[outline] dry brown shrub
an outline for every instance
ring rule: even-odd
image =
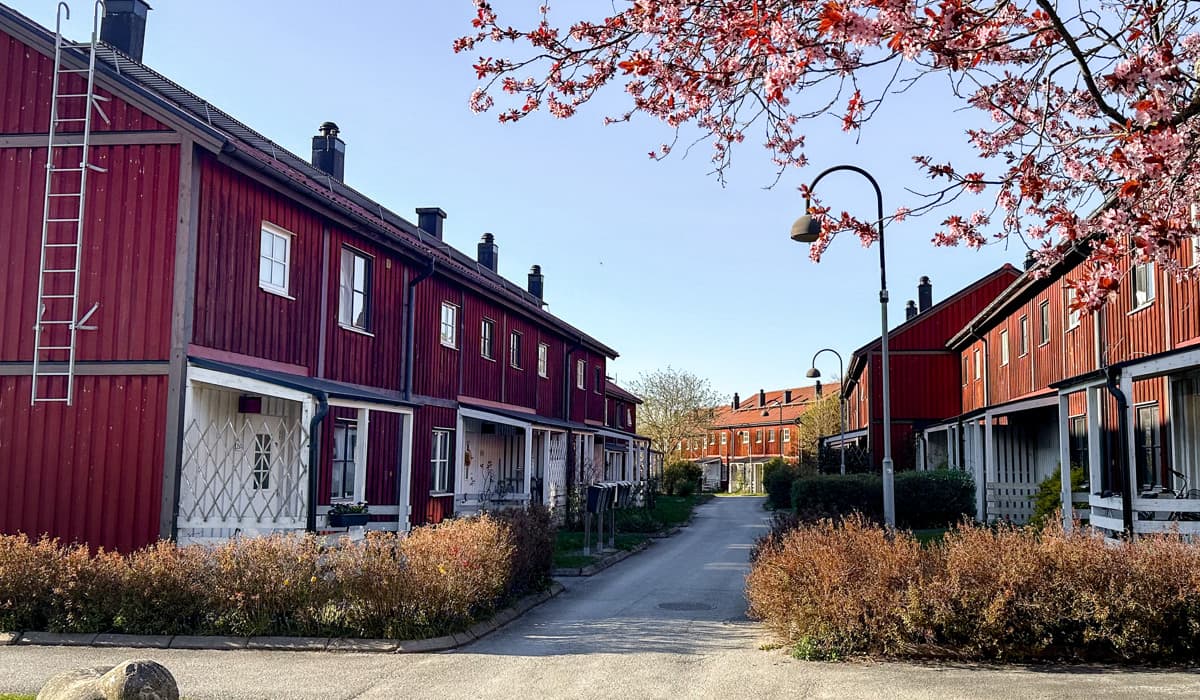
[[[127,558],[122,601],[113,625],[122,632],[134,634],[191,634],[205,626],[205,618],[213,609],[209,598],[212,558],[208,548],[200,546],[180,547],[169,541],[160,541],[133,553]]]
[[[120,606],[126,564],[121,554],[100,550],[93,555],[86,545],[72,545],[60,550],[59,567],[53,590],[53,598],[47,630],[59,632],[101,632],[111,630],[114,618]]]
[[[51,608],[54,597],[53,590],[60,577],[62,566],[62,553],[56,540],[44,538],[34,542],[24,535],[0,535],[0,630],[46,629],[52,613]]]

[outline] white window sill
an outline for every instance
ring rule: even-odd
[[[514,365],[510,363],[510,368],[520,371],[523,371],[523,368],[517,365]]]
[[[293,301],[296,298],[288,294],[286,290],[281,289],[265,285],[260,282],[259,286],[262,291]]]
[[[490,357],[486,355],[481,355],[482,359],[495,363],[496,361],[495,357]]]
[[[364,329],[339,321],[338,324],[341,329],[369,337],[375,337],[373,333]]]
[[[1153,306],[1155,299],[1151,298],[1150,300],[1140,305],[1135,307],[1128,312],[1127,311],[1127,316],[1131,316],[1137,313]]]
[[[458,346],[454,344],[449,343],[444,340],[443,339],[440,343],[442,347],[454,350],[458,350]]]
[[[429,494],[430,497],[454,497],[454,492],[439,491],[430,491]]]
[[[541,379],[548,379],[548,375],[546,374],[539,373],[538,376]]]

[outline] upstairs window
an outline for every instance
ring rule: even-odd
[[[458,307],[448,302],[441,303],[440,330],[440,341],[442,345],[450,348],[457,349],[458,345],[457,340],[457,317]]]
[[[603,393],[603,378],[602,369],[598,366],[594,368],[594,393],[599,394]]]
[[[1009,333],[1006,328],[999,333],[1000,351],[1000,362],[1001,366],[1007,365],[1010,359],[1009,348]]]
[[[970,360],[968,355],[964,354],[962,358],[962,384],[965,386],[968,382],[970,377],[969,370]]]
[[[1068,287],[1066,291],[1067,323],[1066,327],[1068,331],[1073,329],[1079,326],[1081,318],[1081,312],[1079,308],[1075,307],[1076,295],[1074,288]]]
[[[727,434],[723,432],[720,436],[720,444],[724,445],[727,444]]]
[[[749,445],[750,441],[750,431],[742,431],[742,441],[744,445]]]
[[[343,248],[341,255],[341,279],[339,293],[339,323],[345,326],[365,331],[369,331],[371,263],[370,258],[352,249]]]
[[[768,432],[768,442],[775,442],[775,430],[771,428]]]
[[[786,443],[791,441],[791,430],[788,428],[786,428],[781,431],[782,435],[782,442]]]
[[[763,441],[763,430],[759,429],[755,431],[755,442],[761,444]]]
[[[586,360],[577,360],[576,367],[576,388],[580,390],[585,390],[585,382]]]
[[[975,380],[979,380],[981,377],[981,370],[980,351],[978,348],[974,350],[974,376]]]
[[[522,367],[522,360],[521,355],[522,347],[522,334],[517,331],[512,331],[510,335],[510,366],[519,369]]]
[[[495,322],[489,319],[483,319],[481,322],[481,329],[480,333],[481,343],[481,356],[490,360],[495,360],[495,341],[494,336]]]
[[[1040,329],[1039,345],[1044,345],[1049,343],[1050,329],[1049,301],[1043,301],[1039,303]]]
[[[289,287],[292,234],[282,229],[264,222],[261,227],[260,246],[260,268],[259,283],[261,288],[267,291],[287,296]]]
[[[542,378],[548,378],[548,354],[549,346],[544,343],[539,343],[538,350],[537,366],[538,376]]]
[[[1135,309],[1146,305],[1152,302],[1155,296],[1154,273],[1154,263],[1144,263],[1133,266],[1131,276],[1132,281],[1133,305]]]
[[[1019,355],[1023,356],[1029,353],[1029,328],[1028,317],[1023,315],[1019,320]]]

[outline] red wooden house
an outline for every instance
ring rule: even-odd
[[[1200,284],[1178,280],[1151,264],[1135,266],[1105,309],[1091,315],[1072,308],[1070,283],[1080,274],[1081,250],[1072,250],[1049,275],[1024,274],[950,340],[963,369],[961,415],[925,431],[930,453],[945,454],[950,465],[975,472],[981,518],[1024,521],[1032,511],[1031,497],[1039,483],[1065,464],[1086,468],[1087,490],[1074,498],[1090,509],[1091,523],[1112,531],[1150,532],[1176,526],[1188,532],[1199,531],[1188,514],[1200,512],[1200,424],[1197,420],[1200,390],[1200,322],[1195,312],[1200,300]],[[1175,255],[1184,267],[1200,263],[1200,249],[1184,245]],[[1070,481],[1064,473],[1061,485],[1066,500],[1072,499]]]
[[[925,427],[961,412],[958,356],[946,348],[946,342],[1020,274],[1012,265],[1005,265],[934,305],[932,299],[932,286],[928,277],[922,277],[918,286],[918,303],[909,302],[905,321],[889,332],[891,435],[895,470],[913,469],[917,462],[916,446],[918,436]],[[858,349],[851,356],[842,385],[842,395],[846,402],[847,427],[844,439],[847,444],[865,444],[876,467],[883,462],[882,440],[881,339],[877,338]],[[840,447],[841,436],[831,436],[824,441],[829,447]]]
[[[330,122],[313,139],[312,161],[299,158],[140,62],[147,5],[136,0],[130,10],[110,11],[101,30],[108,43],[58,46],[57,35],[0,4],[0,249],[5,251],[0,312],[0,532],[43,533],[127,551],[166,536],[199,540],[241,533],[325,529],[331,504],[369,501],[373,528],[402,529],[491,503],[564,502],[570,473],[581,473],[605,427],[605,369],[617,352],[544,310],[542,270],[534,265],[526,289],[499,276],[495,238],[485,233],[474,260],[442,242],[443,211],[419,208],[416,226],[342,183],[346,145]]]

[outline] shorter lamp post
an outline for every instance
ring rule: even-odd
[[[845,429],[845,397],[839,384],[839,400],[840,456],[840,475],[846,475],[845,452],[846,446],[844,441]],[[811,367],[805,375],[809,378],[820,378],[821,374],[816,365],[817,356],[824,352],[830,352],[837,356],[839,363],[839,382],[844,377],[843,360],[841,355],[835,349],[825,348],[814,354]]]

